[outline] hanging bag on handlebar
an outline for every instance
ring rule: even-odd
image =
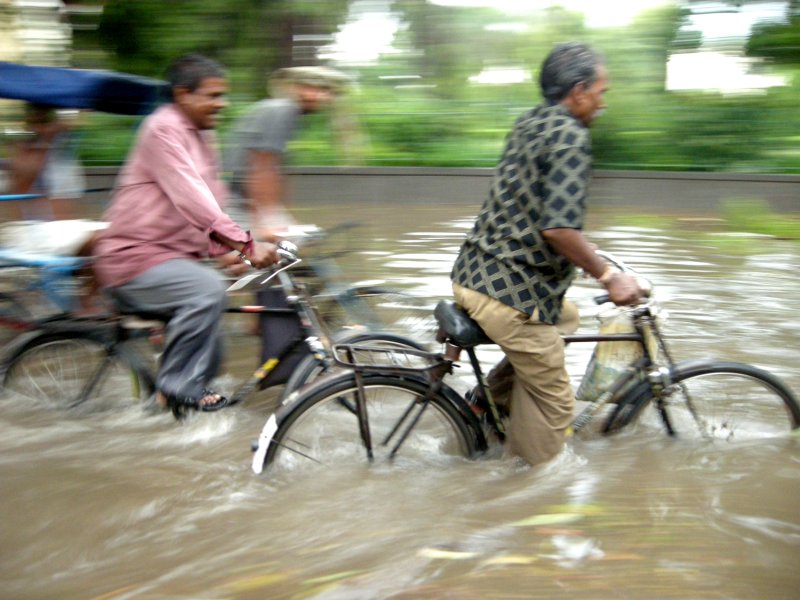
[[[602,393],[612,384],[627,367],[643,356],[643,349],[640,343],[635,341],[606,341],[597,343],[580,385],[576,393],[576,400],[589,402],[597,400]],[[616,307],[597,316],[600,321],[599,334],[605,334],[630,333],[635,332],[633,321],[629,312]]]

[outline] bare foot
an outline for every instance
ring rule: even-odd
[[[211,392],[204,396],[198,400],[198,407],[201,408],[213,405],[219,402],[222,398],[221,394]]]

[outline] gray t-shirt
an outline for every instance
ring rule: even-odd
[[[297,103],[289,99],[266,99],[257,103],[250,108],[234,123],[228,136],[223,159],[225,175],[229,178],[231,197],[225,211],[239,224],[249,229],[249,203],[243,188],[248,169],[248,152],[252,150],[283,154],[298,122],[301,110]]]

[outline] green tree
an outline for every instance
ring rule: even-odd
[[[766,24],[756,25],[748,41],[746,48],[747,54],[751,56],[766,58],[782,65],[800,66],[800,0],[791,0],[787,6],[787,22],[779,24]]]
[[[314,39],[330,35],[337,30],[347,14],[348,0],[329,0],[322,2],[315,0],[173,0],[166,2],[159,0],[110,0],[105,6],[99,29],[100,42],[110,55],[112,67],[123,71],[152,76],[161,76],[167,64],[177,56],[189,52],[200,52],[218,59],[230,69],[235,89],[240,93],[263,94],[265,75],[272,69],[293,64],[311,64],[316,60],[314,47],[310,47],[302,63],[294,61],[298,48],[296,38],[301,35]]]

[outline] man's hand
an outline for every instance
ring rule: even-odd
[[[254,242],[252,248],[252,252],[247,256],[255,268],[264,268],[276,263],[280,260],[280,258],[277,252],[277,248],[274,244],[266,242]]]
[[[218,265],[226,271],[229,275],[238,277],[248,271],[251,268],[240,260],[238,252],[231,252],[216,258]]]
[[[617,305],[630,305],[638,303],[640,299],[646,296],[646,291],[640,287],[636,277],[626,273],[614,272],[604,284],[609,294],[609,299]]]

